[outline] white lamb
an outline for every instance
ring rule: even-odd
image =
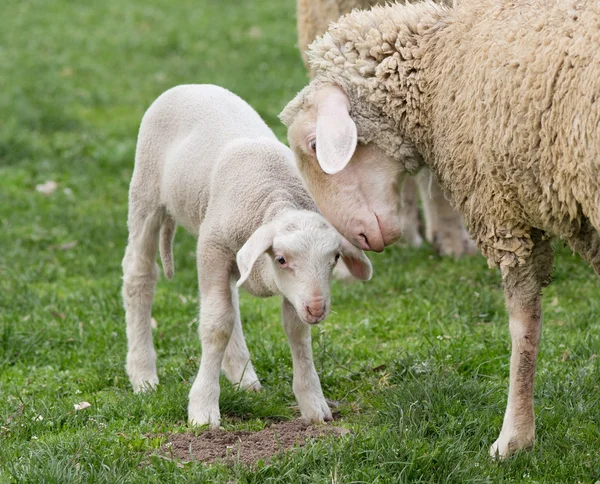
[[[210,85],[185,85],[176,87],[162,94],[147,111],[141,123],[129,196],[129,238],[123,262],[124,277],[123,296],[126,313],[128,344],[127,371],[135,392],[155,387],[158,383],[156,360],[151,331],[151,309],[158,272],[156,256],[159,247],[165,275],[170,279],[173,275],[172,243],[177,222],[198,237],[197,258],[201,302],[199,331],[202,347],[200,371],[190,391],[189,420],[191,424],[219,427],[219,374],[222,367],[228,379],[241,388],[258,391],[261,387],[253,368],[242,331],[238,303],[238,287],[242,286],[257,297],[282,296],[283,325],[291,346],[294,370],[293,387],[303,418],[318,421],[331,420],[331,413],[325,400],[312,358],[310,325],[323,321],[330,309],[330,282],[332,270],[340,256],[352,275],[363,280],[369,280],[373,272],[368,258],[339,234],[319,212],[302,183],[290,150],[280,142],[256,112],[241,98],[222,88]]]

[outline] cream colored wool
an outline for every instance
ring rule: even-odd
[[[310,59],[317,76],[281,113],[282,122],[298,131],[320,121],[320,109],[338,114],[343,131],[326,119],[320,126],[340,146],[314,138],[328,158],[314,161],[300,142],[297,153],[305,152],[301,170],[315,198],[323,197],[324,188],[342,195],[344,188],[366,177],[361,170],[365,151],[381,150],[394,164],[391,174],[400,167],[411,174],[422,165],[429,166],[467,222],[470,233],[491,265],[501,268],[512,342],[508,399],[502,430],[490,450],[492,456],[504,457],[534,444],[535,432],[533,393],[535,370],[541,332],[541,291],[551,280],[553,253],[549,239],[555,236],[567,241],[600,274],[600,3],[565,0],[465,0],[452,9],[428,1],[411,5],[393,5],[349,14],[330,27],[328,33],[311,45]],[[348,134],[355,125],[361,146],[348,159],[354,141]],[[343,203],[327,208],[328,212],[344,220]],[[378,201],[380,213],[386,213],[379,200],[366,189],[359,196]],[[384,226],[381,233],[392,231]]]
[[[534,227],[568,240],[596,269],[600,262],[595,235],[590,235],[590,250],[575,241],[588,224],[600,229],[599,129],[600,123],[600,30],[595,23],[600,7],[594,3],[528,1],[504,7],[498,1],[466,1],[452,10],[429,1],[414,5],[374,7],[372,11],[351,13],[332,26],[327,34],[311,46],[311,61],[319,75],[282,113],[282,120],[288,125],[308,94],[322,82],[339,85],[351,99],[351,112],[361,143],[373,143],[403,163],[408,172],[415,172],[423,162],[431,167],[452,200],[468,221],[470,233],[492,266],[513,267],[529,256],[532,246],[530,230]]]

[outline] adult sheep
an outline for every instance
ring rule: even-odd
[[[392,243],[400,229],[394,216],[398,200],[397,186],[404,174],[416,172],[423,164],[429,166],[466,220],[471,234],[490,265],[501,268],[512,341],[508,403],[500,436],[491,448],[491,454],[503,457],[533,444],[535,436],[533,385],[541,328],[541,289],[550,282],[553,260],[552,235],[565,240],[600,273],[600,3],[563,0],[524,0],[518,3],[490,0],[466,0],[453,9],[428,1],[411,5],[393,5],[350,14],[329,29],[327,34],[311,46],[311,61],[317,77],[286,107],[281,116],[304,178],[324,215],[353,243],[364,248]]]
[[[415,178],[409,177],[405,180],[402,190],[401,206],[399,215],[403,240],[411,246],[418,247],[424,243],[420,231],[420,222],[418,202],[420,192],[423,205],[425,236],[439,254],[458,257],[468,253],[475,253],[476,250],[465,229],[460,214],[454,210],[437,183],[432,179],[429,170],[422,170]],[[343,15],[354,9],[366,9],[379,4],[384,4],[385,0],[297,0],[297,19],[298,45],[303,59],[308,69],[310,69],[306,52],[309,44],[326,31],[330,23],[336,21]],[[450,5],[453,0],[438,0]]]

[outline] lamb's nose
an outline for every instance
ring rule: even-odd
[[[306,310],[308,314],[316,318],[320,317],[324,314],[325,310],[325,305],[321,302],[314,302],[306,305]]]

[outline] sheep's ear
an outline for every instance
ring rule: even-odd
[[[255,231],[238,252],[236,258],[238,269],[240,273],[240,278],[235,285],[239,287],[246,281],[258,257],[264,253],[272,246],[275,233],[275,229],[271,224],[267,224],[260,227]]]
[[[344,238],[342,236],[342,246],[341,250],[343,262],[354,277],[360,280],[367,281],[371,279],[373,272],[370,261],[364,252],[353,245]]]
[[[357,128],[349,113],[349,99],[340,88],[332,87],[321,95],[317,107],[316,140],[316,153],[319,164],[325,173],[334,174],[344,169],[354,154],[357,143]]]

